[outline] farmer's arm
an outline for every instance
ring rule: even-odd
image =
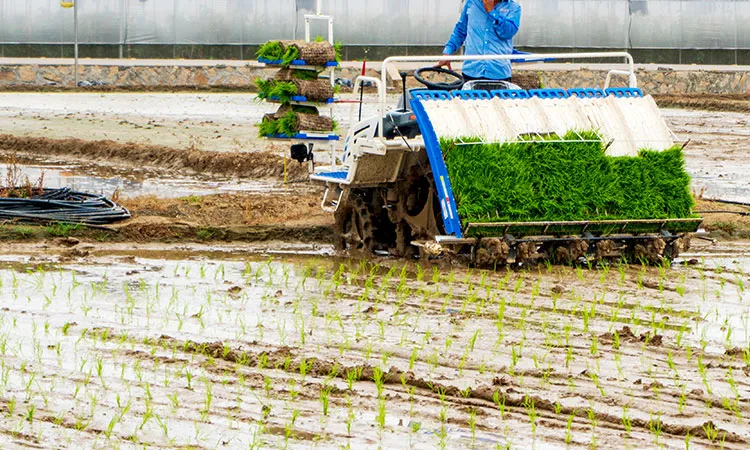
[[[512,3],[512,6],[507,14],[503,14],[497,9],[492,10],[489,14],[494,20],[494,30],[498,37],[502,39],[509,39],[515,36],[519,30],[521,17],[521,8],[518,4]]]

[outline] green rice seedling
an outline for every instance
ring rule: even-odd
[[[629,413],[630,408],[623,404],[622,411],[622,416],[621,421],[626,432],[626,436],[630,436],[632,428],[632,420]]]
[[[713,426],[712,422],[708,421],[702,427],[709,442],[714,443],[718,436],[719,431]]]
[[[493,392],[493,400],[495,404],[498,408],[500,414],[500,418],[502,421],[507,410],[506,407],[506,401],[505,396],[498,391]]]
[[[375,420],[377,425],[380,432],[382,432],[385,426],[386,416],[386,401],[385,397],[378,397],[378,411]]]
[[[339,64],[342,60],[343,48],[343,43],[340,41],[335,41],[333,47],[334,45],[334,49],[336,57],[335,61]]]
[[[659,441],[662,433],[662,429],[663,425],[661,419],[661,413],[657,413],[655,418],[653,413],[650,413],[650,419],[648,425],[651,432],[654,436],[654,441],[657,446],[661,446],[660,445]]]
[[[470,428],[471,436],[472,447],[474,447],[476,442],[476,417],[477,413],[475,409],[470,407],[469,411],[469,415],[468,424]]]
[[[332,388],[331,386],[323,386],[320,391],[319,398],[322,407],[322,411],[324,416],[328,416],[329,404],[329,399]]]
[[[572,425],[574,418],[574,413],[571,413],[568,417],[566,426],[565,437],[565,441],[566,445],[570,445],[572,441],[573,436],[572,435]]]
[[[593,142],[583,142],[574,134],[569,133],[562,143],[540,142],[496,145],[475,144],[459,145],[447,140],[441,143],[459,208],[459,214],[466,222],[550,220],[618,219],[689,217],[693,201],[689,191],[689,177],[685,171],[681,149],[675,148],[662,152],[642,151],[638,157],[606,157],[602,143],[592,133],[582,133],[585,140]],[[538,161],[545,161],[545,170],[538,171]]]
[[[284,54],[284,50],[282,46],[279,41],[269,41],[262,45],[256,53],[256,57],[275,61],[283,58]]]
[[[535,408],[535,404],[534,400],[527,395],[524,400],[523,404],[531,425],[532,431],[532,435],[536,436],[536,429],[537,427],[536,420],[538,416],[538,413]]]

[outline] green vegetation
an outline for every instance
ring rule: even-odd
[[[259,136],[266,136],[285,135],[290,136],[297,133],[297,124],[298,120],[295,110],[291,110],[275,121],[265,117],[259,126]]]
[[[500,144],[487,144],[479,143],[459,144],[454,141],[442,140],[441,145],[458,206],[459,215],[464,222],[553,221],[689,218],[694,203],[689,189],[690,179],[684,167],[684,160],[681,149],[677,147],[661,152],[643,149],[637,157],[610,157],[605,155],[605,147],[594,132],[577,133],[570,132],[563,137],[564,143],[556,135],[547,140]]]
[[[281,66],[288,67],[295,60],[300,59],[300,50],[298,46],[293,44],[285,46],[279,41],[270,41],[263,44],[256,53],[256,57],[274,61],[281,61]],[[342,55],[342,48],[343,44],[340,42],[335,42],[333,46],[335,53],[335,61],[340,63]],[[325,40],[322,36],[316,37],[316,42],[324,42]]]
[[[281,103],[287,103],[291,102],[293,96],[297,95],[298,92],[297,87],[294,83],[286,81],[264,80],[259,78],[255,81],[259,91],[257,99],[265,100],[273,98]]]
[[[284,49],[279,41],[271,41],[264,43],[256,53],[257,58],[262,58],[270,60],[279,60],[283,59],[284,53]]]

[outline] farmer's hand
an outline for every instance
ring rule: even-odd
[[[451,63],[449,60],[440,60],[436,66],[434,67],[447,67],[448,70],[452,70]],[[444,56],[449,56],[451,55],[444,54]]]

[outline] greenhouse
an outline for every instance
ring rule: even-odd
[[[750,0],[522,0],[523,18],[516,46],[525,50],[628,49],[641,62],[748,64],[750,60]],[[314,12],[316,0],[78,0],[81,56],[102,57],[162,57],[251,59],[258,45],[270,39],[295,39],[304,36],[304,15]],[[357,59],[369,53],[370,60],[384,54],[437,52],[446,41],[459,14],[462,2],[458,0],[375,0],[364,2],[334,0],[323,2],[323,13],[334,15],[336,38],[345,44],[344,59]],[[64,8],[71,3],[45,0],[0,0],[0,56],[71,56],[73,39],[73,8]]]

